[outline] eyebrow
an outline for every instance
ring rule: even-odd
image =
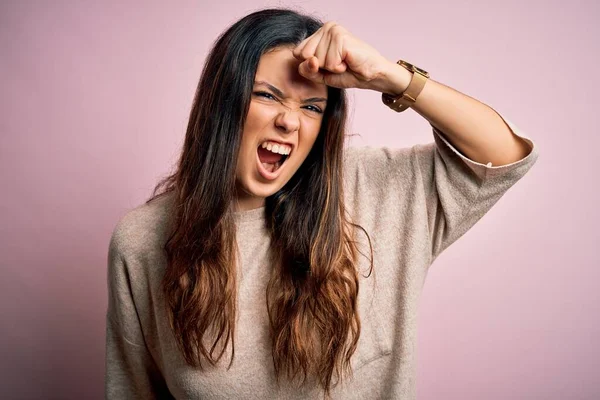
[[[257,85],[263,85],[267,87],[272,91],[278,96],[281,97],[285,97],[282,91],[276,87],[267,82],[263,81],[255,81],[256,86]],[[307,103],[322,102],[327,103],[327,99],[326,98],[318,97],[311,97],[313,98],[308,98],[303,100],[302,103]]]

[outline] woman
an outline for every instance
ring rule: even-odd
[[[252,13],[235,23],[218,38],[205,64],[197,90],[177,171],[157,186],[151,200],[124,215],[113,231],[109,252],[106,383],[107,398],[299,398],[415,398],[416,330],[418,299],[428,268],[435,258],[479,220],[537,161],[537,148],[515,126],[486,105],[428,78],[411,107],[431,124],[435,142],[404,149],[344,147],[347,88],[371,89],[396,97],[408,89],[414,73],[383,56],[341,26],[284,9],[268,9]]]

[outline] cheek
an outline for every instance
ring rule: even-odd
[[[305,148],[307,154],[315,143],[320,131],[321,125],[319,121],[312,121],[308,121],[305,125],[304,134],[300,136],[300,143],[303,148]]]
[[[244,124],[241,141],[241,156],[246,159],[250,157],[254,157],[256,148],[254,148],[259,136],[264,129],[267,122],[267,119],[264,112],[261,112],[260,107],[251,106],[250,107]]]
[[[251,136],[255,135],[260,131],[264,129],[268,124],[272,122],[276,116],[275,111],[264,105],[258,104],[255,102],[251,102],[249,108],[246,118],[244,129],[244,135]]]

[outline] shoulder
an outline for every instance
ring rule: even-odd
[[[149,203],[143,203],[130,210],[118,220],[111,235],[110,241],[109,252],[116,253],[125,258],[147,255],[161,250],[166,242],[171,222],[172,208],[172,194],[168,194],[157,197]]]
[[[409,147],[402,147],[396,148],[384,146],[382,147],[364,146],[352,147],[346,147],[344,157],[344,168],[347,181],[352,181],[362,176],[367,177],[374,183],[389,184],[389,179],[396,177],[396,178],[409,177],[414,175],[416,170],[416,166],[420,158],[432,156],[434,143],[428,144],[419,144]]]
[[[383,163],[386,164],[392,163],[399,164],[408,164],[420,153],[431,153],[434,143],[418,144],[409,147],[399,147],[397,148],[385,146],[380,147],[368,146],[349,146],[344,149],[344,161],[347,166],[354,166],[375,164],[375,165]]]

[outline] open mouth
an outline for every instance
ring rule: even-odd
[[[276,149],[269,150],[269,149],[265,147],[259,146],[257,150],[259,161],[262,165],[266,172],[273,174],[278,171],[288,158],[290,154],[282,154],[278,153]]]
[[[274,163],[265,162],[261,161],[261,163],[267,172],[273,173],[277,171],[283,164],[287,158],[289,156],[285,155],[281,158],[281,160]]]

